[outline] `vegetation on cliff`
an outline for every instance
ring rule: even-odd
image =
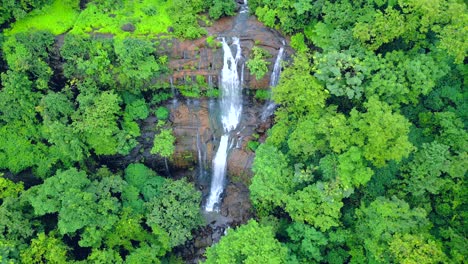
[[[265,143],[250,146],[256,153],[249,190],[256,217],[240,227],[229,229],[221,241],[206,251],[207,263],[463,263],[468,256],[466,231],[468,147],[466,89],[468,38],[468,11],[465,2],[456,0],[412,1],[355,0],[313,1],[249,0],[250,11],[265,24],[290,36],[290,44],[296,51],[293,62],[283,69],[279,85],[272,90],[272,99],[279,105]],[[0,263],[177,263],[172,250],[192,238],[192,231],[203,223],[200,213],[201,195],[190,182],[162,177],[141,162],[118,168],[105,167],[101,161],[130,153],[141,140],[154,142],[148,152],[163,159],[170,159],[176,143],[168,122],[169,112],[162,104],[172,96],[169,84],[159,82],[158,78],[168,73],[168,57],[154,51],[162,48],[160,40],[169,36],[195,40],[207,33],[201,25],[235,13],[236,3],[230,0],[83,1],[73,0],[0,0],[1,49],[0,68]],[[266,74],[268,67],[263,50],[255,48],[247,67],[259,78]],[[199,97],[206,80],[198,78],[189,82],[181,92],[186,97]],[[158,121],[150,138],[142,138],[141,122],[150,116]],[[256,96],[266,99],[269,95],[258,92]],[[215,46],[211,37],[207,44]]]

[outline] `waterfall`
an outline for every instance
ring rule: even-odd
[[[277,57],[275,61],[274,67],[271,75],[269,84],[270,88],[278,85],[281,71],[281,64],[284,51],[285,42],[286,41],[282,40],[282,45],[279,50]],[[269,100],[264,107],[263,112],[262,110],[261,120],[265,122],[267,118],[272,115],[276,107],[276,105],[273,100]]]
[[[219,211],[221,197],[224,186],[227,167],[227,159],[229,150],[233,145],[229,143],[230,139],[230,132],[236,129],[239,123],[242,111],[242,96],[241,92],[242,88],[240,82],[237,70],[237,65],[241,57],[241,50],[239,38],[233,37],[233,44],[236,49],[236,57],[233,56],[231,49],[224,38],[222,38],[222,43],[224,55],[223,66],[221,74],[221,90],[220,111],[221,121],[223,128],[223,132],[218,149],[213,160],[213,169],[210,193],[206,205],[205,210],[209,212],[214,211]]]
[[[202,179],[205,175],[205,166],[206,152],[204,147],[202,144],[201,140],[200,133],[199,129],[197,129],[197,135],[196,142],[198,158],[198,167],[199,171],[198,171],[200,179]]]

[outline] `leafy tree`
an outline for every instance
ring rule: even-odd
[[[343,207],[343,202],[341,201],[345,196],[349,196],[349,193],[345,193],[338,185],[336,182],[318,182],[308,186],[303,189],[296,192],[287,199],[286,210],[294,221],[302,223],[307,223],[320,230],[321,231],[326,231],[332,227],[340,225],[341,208]]]
[[[116,136],[119,131],[117,124],[118,115],[120,111],[120,105],[121,100],[119,96],[113,92],[104,92],[95,97],[91,106],[80,109],[82,111],[82,115],[74,118],[76,119],[74,123],[76,129],[83,134],[86,142],[90,147],[94,149],[95,153],[99,155],[105,154],[107,155],[116,153],[118,144]]]
[[[54,176],[45,180],[43,184],[29,189],[28,199],[33,207],[36,215],[44,215],[48,213],[58,213],[59,218],[57,227],[60,234],[72,234],[79,230],[83,230],[82,236],[79,242],[80,246],[91,246],[96,247],[100,245],[105,232],[111,229],[113,224],[117,222],[118,218],[116,214],[120,209],[120,205],[117,199],[109,194],[111,189],[106,190],[106,188],[111,188],[112,184],[117,184],[115,188],[124,183],[119,179],[114,183],[112,183],[112,178],[104,180],[100,183],[96,182],[91,182],[87,177],[85,172],[80,172],[73,168],[66,171],[60,171]]]
[[[172,134],[172,129],[162,129],[160,133],[156,135],[153,142],[153,146],[150,152],[152,154],[158,154],[163,157],[166,158],[171,157],[174,152],[175,148],[174,145],[175,141],[175,137]]]
[[[136,92],[144,89],[144,85],[146,85],[151,81],[153,77],[156,77],[158,72],[161,70],[161,66],[154,56],[154,48],[151,42],[145,40],[130,38],[126,38],[121,41],[117,40],[114,45],[117,58],[120,66],[118,70],[118,78],[123,89]]]
[[[252,220],[246,224],[241,226],[234,230],[229,230],[227,235],[221,238],[220,242],[207,249],[206,253],[207,259],[205,263],[249,263],[286,263],[287,249],[278,242],[275,238],[272,228],[268,226],[263,226]]]
[[[421,235],[415,234],[416,235],[406,234],[402,235],[397,234],[393,238],[389,245],[389,250],[392,254],[395,262],[405,264],[430,263],[442,263],[448,261],[440,246],[434,240],[425,238]]]
[[[66,263],[69,248],[60,240],[54,236],[54,232],[47,235],[43,233],[39,233],[37,238],[33,239],[30,247],[25,250],[21,253],[22,263],[26,263],[30,264],[47,262],[48,263]]]
[[[391,199],[379,197],[368,206],[362,205],[356,212],[357,219],[356,224],[356,236],[361,242],[364,247],[367,259],[385,263],[390,261],[392,256],[388,250],[388,246],[393,240],[394,236],[398,234],[402,235],[407,234],[423,234],[427,233],[430,227],[430,223],[426,217],[427,213],[423,210],[419,208],[413,208],[412,210],[406,202],[395,197]]]
[[[384,165],[387,161],[392,160],[399,161],[410,153],[413,148],[412,144],[408,141],[409,123],[403,116],[397,113],[393,113],[391,109],[387,104],[380,101],[372,96],[364,105],[367,109],[367,113],[362,113],[353,109],[350,114],[350,123],[355,129],[359,131],[359,135],[353,137],[354,144],[362,148],[364,157],[376,166],[380,167]]]
[[[265,215],[273,211],[277,207],[284,207],[288,195],[292,190],[293,185],[291,180],[292,178],[292,172],[288,167],[287,159],[283,154],[274,147],[268,144],[262,144],[256,151],[256,157],[252,169],[255,175],[249,188],[251,201],[260,215]]]
[[[126,105],[125,112],[125,113],[127,117],[133,120],[139,119],[143,119],[147,118],[149,114],[149,110],[147,105],[143,98],[132,102]]]
[[[10,180],[3,177],[3,173],[0,173],[0,199],[4,199],[8,197],[16,197],[20,194],[19,193],[23,191],[24,187],[24,186],[23,182],[14,183],[14,182]]]
[[[50,62],[48,48],[51,47],[54,42],[54,37],[50,32],[40,31],[35,32],[19,33],[8,38],[3,44],[3,51],[10,70],[22,74],[27,74],[29,80],[34,81],[34,88],[40,90],[44,90],[48,88],[48,83],[53,73],[48,63]]]
[[[236,4],[234,1],[226,0],[212,0],[210,4],[209,13],[209,14],[211,18],[216,20],[223,16],[233,16],[235,13]]]
[[[273,88],[273,97],[274,101],[286,108],[288,108],[289,115],[296,117],[307,114],[319,116],[320,111],[325,105],[325,101],[329,95],[327,93],[323,88],[311,74],[312,68],[310,65],[308,55],[304,54],[297,54],[295,58],[294,63],[291,67],[287,68],[282,72],[282,76],[279,85]]]
[[[327,237],[321,232],[312,227],[302,223],[294,222],[286,229],[289,238],[291,242],[287,243],[287,247],[291,250],[298,263],[308,263],[319,262],[323,260],[323,250],[325,245],[327,245],[328,241]]]
[[[314,62],[316,66],[314,66],[315,73],[314,75],[319,80],[325,83],[325,86],[330,93],[337,96],[345,96],[351,99],[355,98],[357,99],[361,98],[363,91],[363,82],[369,73],[369,68],[361,61],[359,57],[354,56],[348,52],[338,52],[334,51],[332,52],[328,52],[324,54],[318,53],[314,56]]]
[[[116,56],[114,52],[113,40],[105,39],[92,39],[89,37],[72,34],[67,34],[65,37],[63,46],[61,48],[60,53],[65,60],[63,67],[64,75],[68,78],[76,78],[80,80],[91,80],[98,84],[105,86],[115,85],[115,81],[114,70],[116,62]]]
[[[192,238],[191,230],[201,225],[202,221],[199,209],[201,200],[201,196],[199,192],[195,191],[193,185],[186,182],[184,180],[172,181],[167,180],[162,187],[158,196],[153,198],[146,204],[147,208],[146,223],[154,229],[159,227],[169,234],[171,247],[183,244],[188,239]]]
[[[254,75],[257,80],[262,79],[268,71],[268,65],[271,63],[265,60],[268,56],[269,54],[264,49],[254,46],[256,47],[253,47],[251,51],[252,51],[250,58],[246,63],[247,66],[250,71],[250,73]]]
[[[28,78],[26,74],[13,71],[7,71],[6,73],[2,73],[1,76],[3,88],[0,92],[0,120],[4,122],[9,122],[17,120],[21,120],[28,124],[36,122],[35,114],[36,116],[35,108],[39,103],[40,95],[34,92],[32,88],[32,82]]]

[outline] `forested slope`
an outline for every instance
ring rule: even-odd
[[[467,185],[466,180],[468,136],[466,129],[467,120],[466,59],[468,49],[467,34],[468,16],[466,5],[461,1],[305,1],[274,1],[252,0],[248,2],[262,23],[292,35],[291,44],[297,51],[293,64],[284,69],[278,86],[273,89],[273,99],[279,104],[274,125],[265,143],[257,149],[250,189],[258,220],[231,232],[207,252],[209,263],[464,263],[468,253],[466,249]]]
[[[290,44],[296,52],[292,63],[284,66],[279,85],[273,89],[272,98],[278,105],[267,139],[256,150],[250,193],[256,217],[246,224],[228,231],[221,241],[207,250],[206,263],[464,263],[467,256],[467,194],[466,172],[468,165],[466,62],[468,47],[468,12],[465,2],[456,0],[362,0],[313,1],[249,0],[250,12],[265,24],[290,36]],[[149,116],[157,118],[152,153],[162,159],[169,158],[174,150],[174,139],[168,119],[169,111],[161,105],[172,96],[169,85],[157,79],[168,72],[168,57],[157,55],[161,38],[197,38],[207,33],[203,26],[225,15],[234,15],[236,4],[229,0],[116,1],[36,0],[14,1],[0,0],[1,47],[0,132],[0,263],[179,263],[173,249],[192,238],[192,231],[204,223],[200,212],[201,194],[187,181],[161,177],[140,162],[121,169],[109,169],[101,163],[102,158],[129,154],[141,138],[140,123]]]

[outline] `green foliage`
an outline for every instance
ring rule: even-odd
[[[201,200],[201,194],[194,190],[194,186],[183,180],[176,181],[166,181],[162,187],[158,197],[152,198],[147,204],[148,211],[146,223],[153,228],[160,227],[168,233],[170,238],[170,246],[172,247],[183,244],[187,240],[192,238],[191,230],[201,225],[202,221],[199,208]]]
[[[172,19],[173,23],[172,26],[174,30],[174,33],[176,36],[185,38],[192,39],[198,38],[207,33],[206,30],[200,27],[197,20],[198,16],[197,14],[201,12],[207,6],[203,6],[209,3],[207,0],[204,4],[201,0],[190,1],[186,0],[174,0],[168,11],[173,15]]]
[[[249,148],[250,150],[255,152],[255,150],[259,147],[260,143],[257,141],[248,141],[247,146],[248,150]]]
[[[138,99],[126,105],[125,111],[128,118],[133,119],[131,120],[143,119],[147,118],[149,114],[149,109],[144,99]]]
[[[303,189],[296,192],[290,196],[287,202],[286,210],[294,221],[302,223],[307,223],[322,231],[326,231],[332,227],[339,226],[340,222],[339,219],[341,215],[340,211],[343,205],[342,199],[345,195],[335,182],[328,183],[317,182],[316,184],[310,185]]]
[[[364,66],[362,64],[359,59],[346,52],[328,52],[330,53],[323,54],[317,53],[314,57],[314,62],[316,66],[314,68],[315,73],[314,75],[319,80],[325,83],[325,86],[330,93],[337,96],[345,96],[351,99],[355,98],[357,99],[361,98],[363,91],[363,80],[368,74],[368,69]]]
[[[264,100],[269,100],[271,96],[270,92],[267,90],[260,90],[260,89],[255,91],[255,98],[259,100],[266,101]]]
[[[97,33],[112,34],[118,37],[125,37],[129,35],[146,35],[153,37],[162,33],[167,33],[168,28],[172,23],[171,14],[168,10],[171,5],[171,1],[160,1],[144,0],[142,1],[120,1],[116,2],[106,1],[94,1],[87,3],[86,8],[80,13],[75,22],[71,31],[72,34]],[[133,32],[124,31],[122,26],[131,23],[135,28]]]
[[[75,128],[83,134],[85,140],[90,147],[94,149],[96,154],[103,155],[115,154],[117,151],[118,142],[116,137],[115,137],[119,130],[117,123],[118,115],[120,111],[120,105],[121,100],[119,96],[113,92],[103,92],[95,98],[90,106],[82,109],[83,112],[81,116],[75,118],[78,119],[74,122]]]
[[[314,228],[305,224],[295,222],[286,229],[289,238],[291,242],[287,243],[287,246],[292,252],[299,263],[309,263],[320,262],[323,258],[323,249],[325,245],[327,245],[328,240],[322,232],[318,231]]]
[[[247,263],[251,264],[256,263],[286,263],[287,249],[278,242],[275,238],[272,228],[268,226],[263,226],[252,220],[245,224],[234,230],[229,230],[227,235],[222,237],[220,242],[207,249],[206,253],[207,259],[205,263],[209,264],[212,263],[222,264],[226,263]]]
[[[1,1],[6,3],[6,11],[10,8],[16,20],[11,29],[6,34],[15,34],[21,32],[27,32],[37,30],[46,30],[51,32],[56,35],[64,33],[72,27],[79,14],[78,10],[79,8],[79,0],[29,0],[25,1],[21,1],[21,5],[16,1]],[[8,7],[12,2],[16,2],[14,7]],[[0,15],[0,24],[2,24],[2,15]],[[32,10],[33,12],[25,13]]]
[[[172,134],[172,130],[170,129],[163,129],[160,133],[156,135],[153,141],[153,146],[150,152],[152,154],[157,154],[161,156],[166,158],[171,157],[175,149],[174,142],[175,144],[175,138]]]
[[[36,8],[38,8],[46,4],[51,1],[45,0],[31,0],[19,2],[15,1],[10,1],[4,0],[0,2],[2,7],[0,10],[0,24],[3,24],[14,18],[14,19],[18,20],[24,17],[27,13]]]
[[[419,263],[423,264],[428,263],[442,263],[447,261],[446,257],[439,245],[432,239],[428,239],[423,236],[419,234],[412,235],[408,234],[401,235],[397,234],[389,244],[389,249],[393,256],[395,262],[406,264],[415,264]]]
[[[308,48],[305,41],[304,34],[300,33],[297,33],[291,37],[291,44],[290,44],[292,48],[300,53],[306,53],[308,50]]]
[[[67,261],[68,248],[62,241],[55,237],[53,233],[46,235],[43,233],[39,233],[37,238],[33,239],[30,247],[25,250],[21,253],[22,263],[26,263],[31,264],[48,262],[46,263],[66,263]]]
[[[292,187],[292,181],[291,183],[292,173],[287,165],[287,161],[285,156],[273,146],[266,144],[262,144],[256,151],[256,158],[252,169],[255,175],[249,188],[251,200],[259,215],[264,215],[274,210],[275,207],[284,207],[287,198],[287,194],[291,191]]]
[[[315,78],[311,74],[312,69],[310,65],[308,55],[300,53],[296,55],[293,66],[287,68],[283,71],[279,85],[273,89],[273,97],[274,101],[286,108],[288,108],[289,115],[296,117],[307,114],[313,115],[325,106],[325,100],[329,97],[327,93]]]
[[[245,63],[250,71],[251,74],[254,75],[257,80],[262,79],[268,71],[268,65],[271,63],[265,60],[269,55],[267,51],[263,49],[256,46],[251,49],[252,53],[249,60]]]
[[[367,113],[362,113],[352,110],[350,116],[350,122],[355,129],[359,129],[361,136],[356,135],[353,140],[357,146],[362,146],[363,150],[363,156],[376,166],[380,167],[390,160],[400,161],[404,157],[408,155],[413,149],[412,144],[408,141],[409,123],[403,116],[397,113],[392,113],[391,108],[386,104],[373,97],[371,97],[364,105],[367,109]]]
[[[234,1],[228,0],[211,0],[209,6],[210,6],[209,10],[209,14],[211,18],[216,20],[223,16],[233,16],[235,13],[236,4]]]
[[[168,111],[170,110],[165,107],[161,106],[162,107],[158,107],[155,112],[156,117],[160,120],[167,120],[169,116],[170,112]]]
[[[408,204],[404,201],[394,198],[390,200],[382,197],[379,197],[368,206],[362,205],[360,209],[356,212],[357,218],[356,227],[357,237],[364,246],[368,258],[380,262],[387,262],[391,260],[391,255],[388,249],[388,244],[392,242],[395,234],[426,234],[430,227],[430,223],[426,217],[427,213],[423,209],[417,208],[411,209]]]
[[[24,186],[23,182],[15,183],[8,179],[4,178],[2,173],[0,173],[0,199],[4,199],[8,197],[16,197],[20,194],[19,193],[23,191],[24,187]]]

